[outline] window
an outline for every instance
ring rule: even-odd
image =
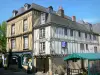
[[[89,34],[90,40],[91,38],[91,34]]]
[[[39,34],[40,38],[45,38],[45,28],[41,29],[40,29],[39,33],[40,31],[40,36]]]
[[[22,65],[23,65],[27,66],[29,61],[31,58],[31,54],[24,54],[22,58]]]
[[[96,35],[93,35],[93,40],[96,40]]]
[[[86,44],[86,50],[88,50],[88,44]]]
[[[15,39],[11,39],[11,48],[14,49],[15,49]]]
[[[80,49],[83,50],[84,50],[84,44],[82,43],[80,43]]]
[[[67,35],[67,28],[64,28],[64,34]]]
[[[27,56],[23,56],[23,65],[27,65],[28,63],[28,57]]]
[[[78,31],[78,36],[81,37],[81,33],[82,32]]]
[[[43,13],[41,15],[41,24],[45,24],[45,21],[46,15],[47,14]]]
[[[24,21],[23,30],[24,32],[28,30],[28,23],[26,18]]]
[[[28,36],[24,36],[24,49],[28,49]]]
[[[40,53],[44,53],[45,51],[45,42],[40,42]]]
[[[70,36],[73,36],[73,30],[70,30]]]
[[[13,24],[11,28],[11,35],[14,35],[15,33],[15,24]]]
[[[87,38],[87,33],[85,33],[85,38]]]
[[[94,52],[97,53],[97,47],[95,45],[94,49]]]

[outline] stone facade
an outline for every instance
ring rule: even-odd
[[[8,52],[10,48],[11,50],[11,38],[15,38],[16,40],[16,48],[13,50],[11,51],[18,51],[16,52],[21,51],[23,51],[23,35],[24,35],[28,34],[29,40],[28,38],[29,42],[29,50],[32,50],[32,11],[29,12],[19,17],[14,19],[14,20],[9,21],[7,24],[7,50]],[[28,31],[27,32],[23,32],[23,20],[26,19],[28,20]],[[12,25],[15,24],[15,35],[11,36],[11,25]],[[19,43],[19,41],[20,41],[20,42]]]

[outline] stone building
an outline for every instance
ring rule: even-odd
[[[58,67],[64,64],[63,58],[66,54],[67,55],[74,53],[97,53],[99,49],[99,34],[94,32],[92,24],[88,23],[80,23],[76,22],[76,17],[74,16],[72,16],[72,18],[69,17],[64,14],[64,9],[61,7],[59,7],[58,11],[55,12],[53,9],[53,7],[49,7],[48,12],[42,12],[40,16],[40,18],[39,16],[33,26],[33,32],[34,36],[33,42],[34,60],[34,65],[37,69],[38,71],[52,73],[52,72],[54,73],[56,72]],[[74,62],[76,63],[74,64],[72,60],[70,63],[71,68],[73,69],[77,68],[76,69],[82,68],[81,61]],[[87,64],[85,64],[85,67],[87,67]]]
[[[7,50],[8,54],[11,49],[12,55],[13,64],[19,64],[19,68],[21,65],[27,66],[28,61],[29,60],[27,59],[32,57],[32,30],[33,20],[32,16],[33,16],[32,10],[32,6],[31,5],[26,3],[24,6],[25,7],[22,7],[18,10],[13,10],[12,14],[14,15],[9,19],[7,21],[7,36],[6,34],[7,38]]]
[[[59,11],[54,11],[52,6],[50,6],[47,8],[44,7],[33,3],[31,4],[26,4],[18,10],[14,10],[13,13],[13,17],[8,20],[7,21],[7,51],[11,50],[13,54],[14,57],[22,59],[19,61],[21,61],[20,65],[27,65],[27,60],[26,62],[27,57],[33,57],[34,59],[34,67],[39,71],[47,73],[51,73],[56,71],[58,66],[63,64],[64,63],[63,58],[66,55],[74,53],[94,53],[98,52],[99,48],[98,35],[99,37],[98,33],[95,33],[91,24],[87,23],[84,22],[83,24],[76,22],[76,17],[74,16],[72,16],[72,18],[66,15],[65,16],[64,9],[60,6],[58,10]],[[80,65],[79,66],[80,68]]]

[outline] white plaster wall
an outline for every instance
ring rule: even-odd
[[[33,46],[34,44],[33,48],[34,46],[33,50],[35,55],[39,54],[39,29],[35,29],[37,30],[34,30],[34,43]]]
[[[40,50],[39,46],[39,42],[42,41],[46,42],[45,43],[45,54],[50,54],[50,39],[51,35],[50,30],[51,27],[49,26],[47,27],[45,27],[45,38],[41,39],[39,37],[39,29],[35,29],[34,32],[34,46],[33,51],[34,49],[34,55],[38,55],[39,53],[39,48]]]
[[[99,47],[96,45],[89,45],[88,43],[88,50],[86,50],[86,44],[84,44],[84,50],[81,50],[80,47],[80,43],[77,43],[67,42],[67,48],[65,48],[65,49],[61,47],[61,41],[53,41],[52,44],[52,50],[53,50],[55,54],[66,54],[79,53],[94,53],[94,46],[95,46]],[[65,50],[65,51],[64,52],[64,50]]]
[[[67,35],[64,35],[64,29],[60,27],[61,28],[57,28],[59,29],[58,34],[56,31],[56,27],[50,26],[46,27],[45,28],[45,38],[41,39],[39,39],[39,29],[35,29],[34,32],[34,54],[38,55],[39,53],[39,41],[45,41],[45,54],[50,54],[52,52],[56,54],[64,54],[79,53],[89,53],[87,52],[92,53],[94,52],[94,46],[98,46],[97,47],[99,50],[100,48],[98,44],[99,44],[98,39],[97,40],[93,40],[93,35],[91,41],[89,38],[89,33],[87,36],[87,40],[85,37],[85,33],[83,32],[81,32],[81,37],[78,36],[78,31],[76,30],[73,31],[73,36],[70,36],[70,29],[67,29]],[[61,42],[63,41],[67,42],[67,48],[65,49],[64,50],[61,46]],[[84,43],[84,50],[80,50],[80,43]],[[88,50],[86,50],[86,44],[88,44]]]
[[[67,29],[67,35],[64,35],[64,29],[62,28],[58,28],[58,30],[56,31],[57,28],[55,27],[53,27],[51,28],[52,32],[52,38],[56,38],[56,40],[54,39],[56,41],[52,41],[52,49],[55,53],[60,54],[64,52],[62,52],[63,50],[62,46],[61,48],[61,43],[62,41],[66,41],[68,44],[67,45],[67,49],[64,51],[68,51],[66,52],[69,53],[69,54],[72,53],[93,53],[94,51],[94,46],[98,47],[96,48],[99,49],[99,44],[98,46],[99,43],[97,38],[97,40],[93,40],[93,34],[91,34],[91,38],[92,38],[91,40],[89,34],[87,34],[87,38],[85,38],[85,33],[83,32],[81,32],[81,37],[78,36],[78,31],[74,30],[73,32],[73,36],[70,36],[70,29]],[[80,50],[80,43],[83,43],[84,45],[84,50]],[[88,44],[88,50],[86,50],[86,44]],[[77,42],[72,42],[75,41]],[[67,53],[65,52],[65,54]]]

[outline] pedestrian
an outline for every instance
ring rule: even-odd
[[[28,68],[27,73],[31,73],[32,69],[32,63],[31,59],[29,59],[28,64]]]

